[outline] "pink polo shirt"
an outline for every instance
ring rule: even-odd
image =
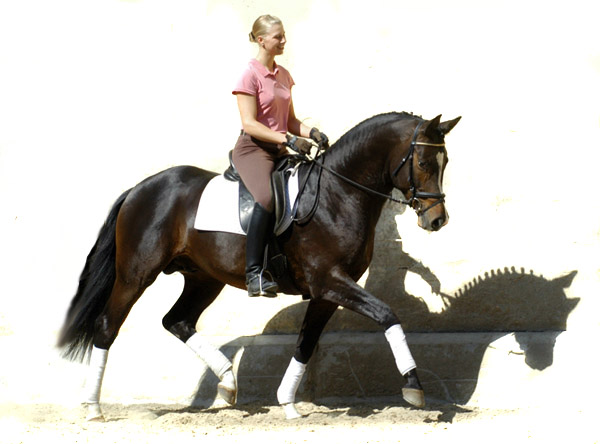
[[[231,94],[245,93],[256,97],[257,103],[257,121],[263,124],[273,130],[282,133],[286,133],[288,121],[291,98],[291,88],[295,84],[289,72],[283,67],[276,64],[272,73],[256,59],[252,59],[243,73]]]

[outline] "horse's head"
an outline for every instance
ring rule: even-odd
[[[440,122],[441,114],[432,120],[418,122],[409,144],[402,143],[401,148],[393,153],[391,164],[391,175],[394,186],[402,192],[418,215],[418,223],[421,228],[430,231],[437,231],[448,223],[448,215],[444,202],[444,195],[442,186],[444,170],[448,160],[444,139],[445,135],[457,124],[461,117],[445,122]]]
[[[492,331],[497,332],[513,332],[520,349],[510,352],[523,355],[528,366],[537,370],[543,370],[553,364],[555,339],[560,333],[567,330],[567,320],[579,302],[579,298],[568,297],[566,289],[570,287],[578,271],[573,271],[563,276],[551,279],[536,275],[531,271],[517,270],[513,267],[509,269],[486,272],[484,278],[478,278],[469,283],[452,298],[449,307],[439,315],[435,323],[442,331],[458,330],[472,332]]]
[[[529,327],[535,331],[545,330],[547,334],[540,338],[535,338],[528,332],[516,332],[515,337],[525,356],[525,361],[529,367],[538,370],[543,370],[553,364],[554,348],[556,339],[561,332],[567,330],[567,318],[579,302],[580,298],[568,298],[563,289],[570,287],[577,272],[574,271],[566,275],[550,281],[544,287],[544,304],[536,304],[540,309],[536,310],[536,320],[539,324]],[[551,329],[555,331],[547,331]]]

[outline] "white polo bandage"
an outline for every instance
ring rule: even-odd
[[[98,348],[93,346],[89,364],[88,373],[84,388],[84,402],[87,404],[98,404],[101,390],[102,382],[106,366],[108,355],[108,350]]]
[[[296,393],[306,369],[306,364],[302,364],[293,357],[285,373],[281,383],[277,391],[278,402],[282,405],[295,402],[295,397]]]
[[[396,324],[385,331],[385,336],[389,343],[393,353],[397,367],[402,375],[406,375],[412,369],[416,368],[416,364],[409,349],[406,339],[406,337],[400,324]]]
[[[187,340],[186,345],[194,351],[206,364],[214,373],[221,380],[226,372],[232,368],[232,364],[222,352],[199,334],[195,333]]]

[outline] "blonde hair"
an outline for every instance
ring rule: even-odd
[[[258,41],[258,37],[266,35],[270,29],[274,25],[283,25],[280,19],[274,16],[270,15],[262,15],[256,19],[253,25],[252,30],[249,34],[249,38],[250,42],[257,43]]]

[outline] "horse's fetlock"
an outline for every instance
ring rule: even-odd
[[[422,389],[422,387],[416,371],[416,369],[413,369],[404,375],[403,375],[407,382],[405,386],[407,388]]]

